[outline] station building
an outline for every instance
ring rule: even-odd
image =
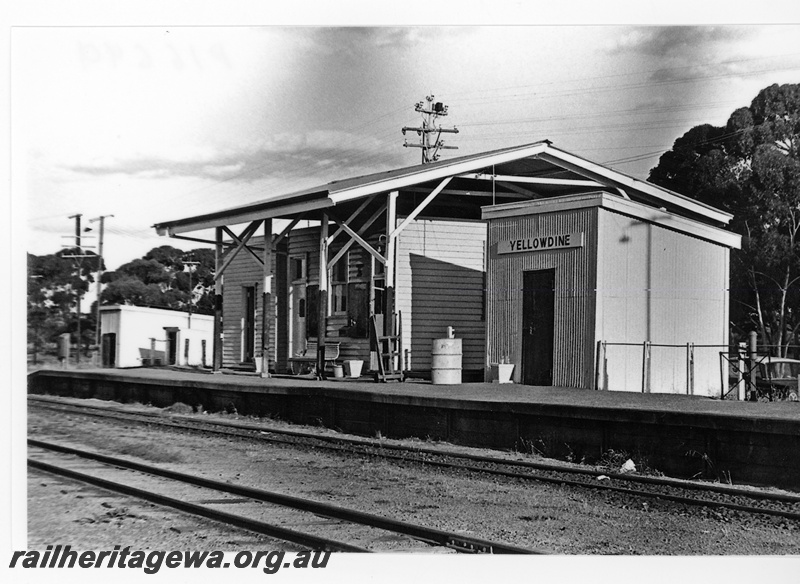
[[[217,258],[213,366],[286,373],[313,344],[320,370],[334,345],[337,361],[362,360],[376,369],[375,336],[396,337],[396,366],[414,377],[431,375],[431,345],[451,326],[460,340],[464,380],[490,380],[496,363],[513,365],[512,381],[531,385],[711,395],[721,389],[719,352],[693,353],[694,346],[727,346],[729,249],[740,247],[740,237],[725,230],[731,215],[687,197],[628,176],[562,150],[544,141],[344,180],[234,208],[156,224],[158,234],[214,244]]]

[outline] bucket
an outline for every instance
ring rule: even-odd
[[[462,339],[448,338],[443,339],[435,339],[432,343],[432,362],[431,366],[432,380],[432,384],[460,384],[462,372]]]
[[[334,364],[333,367],[334,378],[343,378],[344,376],[344,370],[342,365],[338,364]]]
[[[352,378],[358,378],[360,377],[364,362],[363,360],[349,360],[345,362],[345,370],[347,377]]]
[[[514,368],[514,364],[508,363],[493,363],[491,366],[491,374],[492,382],[500,384],[513,383],[512,376]]]

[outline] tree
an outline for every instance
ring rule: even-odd
[[[86,253],[92,257],[85,258],[69,257],[80,255],[75,248],[43,256],[28,254],[27,258],[28,282],[27,298],[28,340],[37,352],[44,343],[52,342],[57,335],[66,332],[75,333],[78,327],[78,317],[76,313],[78,296],[84,296],[94,281],[93,272],[98,271],[100,258],[91,252]],[[81,314],[81,341],[85,344],[93,340],[93,317]]]
[[[732,213],[731,229],[743,236],[742,250],[733,250],[731,265],[731,313],[734,336],[741,336],[754,327],[774,355],[786,356],[789,346],[800,342],[800,84],[776,85],[761,90],[749,107],[736,109],[731,115],[724,129],[704,124],[693,128],[675,141],[672,150],[664,154],[650,173],[648,180]]]
[[[192,312],[204,314],[213,314],[214,252],[208,249],[196,249],[188,252],[166,245],[152,249],[141,258],[133,260],[121,266],[117,270],[103,274],[103,283],[107,284],[101,295],[101,305],[117,304],[157,307],[178,310],[188,310],[191,302]],[[183,262],[198,262],[190,264]]]

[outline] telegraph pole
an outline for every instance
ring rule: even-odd
[[[82,253],[81,242],[81,214],[75,214],[77,215],[70,216],[69,219],[75,219],[75,245],[78,254],[66,257],[76,258],[76,265],[78,269],[78,276],[80,279],[80,272],[81,264],[79,258]],[[80,325],[81,303],[81,297],[80,290],[76,290],[77,302],[77,336],[76,343],[77,347],[76,356],[76,364],[80,364],[80,344],[81,330]]]
[[[425,99],[428,103],[421,101],[415,105],[415,111],[420,112],[423,118],[421,127],[402,127],[403,136],[408,131],[415,131],[421,138],[421,142],[417,144],[410,144],[405,140],[404,147],[422,148],[422,165],[439,160],[439,150],[448,149],[457,149],[457,146],[446,146],[441,137],[441,133],[459,133],[458,129],[454,127],[450,129],[437,126],[436,121],[439,117],[445,117],[448,113],[448,107],[441,102],[434,102],[434,95],[429,95]],[[435,139],[431,144],[431,134],[436,134]]]
[[[99,232],[98,255],[99,259],[98,264],[97,288],[96,317],[95,343],[100,359],[100,364],[102,367],[103,359],[101,341],[100,299],[101,291],[101,282],[103,271],[103,254],[104,232],[104,220],[115,215],[107,215],[98,217],[90,220],[90,223],[100,221]]]

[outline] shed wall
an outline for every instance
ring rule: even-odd
[[[432,340],[445,337],[447,326],[455,327],[455,336],[462,339],[462,369],[482,371],[485,365],[485,334],[484,307],[486,223],[476,221],[454,221],[442,219],[417,219],[400,233],[397,246],[396,295],[396,308],[403,313],[403,347],[410,350],[408,368],[413,371],[430,371]]]
[[[642,343],[647,340],[654,344],[677,345],[682,347],[651,347],[649,390],[655,393],[688,393],[686,343],[719,346],[694,349],[694,395],[720,395],[721,380],[719,354],[728,342],[728,248],[604,209],[599,209],[598,301],[597,339],[612,343]],[[643,391],[643,346],[625,347],[607,346],[607,387],[612,390]]]
[[[255,355],[260,355],[263,305],[262,295],[264,290],[262,265],[245,250],[241,250],[224,272],[223,279],[223,366],[227,367],[239,365],[242,360],[242,353],[245,322],[244,315],[244,287],[255,286],[256,296],[255,333]],[[277,356],[275,326],[277,319],[275,296],[275,280],[273,276],[273,290],[271,306],[270,344],[271,350],[270,358],[273,363]],[[264,240],[263,236],[251,237],[250,245],[261,247]],[[269,254],[270,273],[274,273],[274,254]],[[255,251],[259,257],[263,257],[263,252]]]
[[[555,268],[555,302],[553,374],[553,385],[561,387],[588,388],[593,386],[594,363],[594,292],[596,279],[597,229],[597,211],[593,207],[558,212],[493,219],[489,224],[489,245],[490,261],[487,282],[487,363],[497,363],[507,353],[514,365],[514,382],[521,383],[522,346],[522,305],[523,271]],[[506,254],[497,254],[497,241],[573,232],[583,232],[583,246],[578,248]]]

